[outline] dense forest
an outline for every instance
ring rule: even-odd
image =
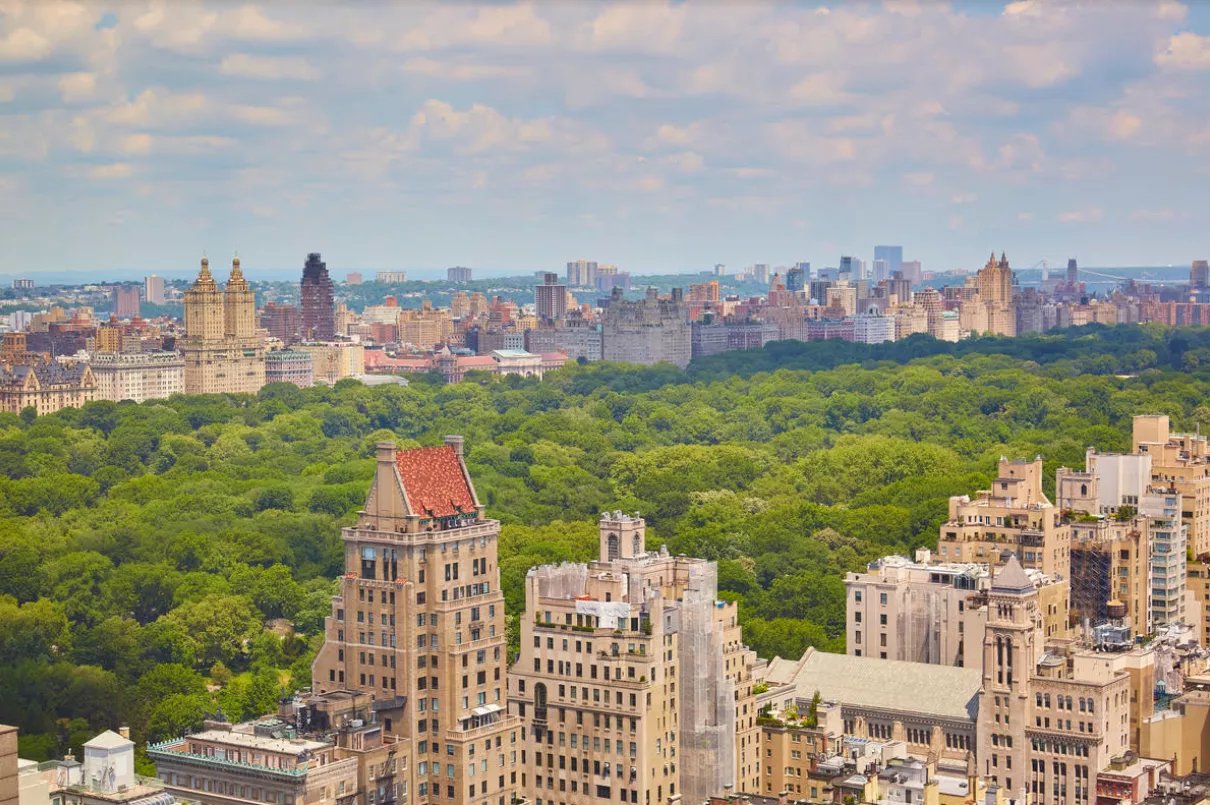
[[[185,396],[140,405],[98,403],[44,417],[0,415],[0,721],[21,727],[21,755],[41,759],[73,749],[97,730],[129,723],[139,741],[177,735],[219,708],[232,720],[270,710],[282,690],[307,684],[309,664],[341,563],[339,533],[365,499],[376,441],[431,445],[450,432],[466,436],[469,465],[489,513],[502,521],[501,568],[511,617],[522,608],[522,576],[531,565],[594,555],[596,515],[604,509],[638,510],[647,518],[652,543],[719,561],[722,594],[740,600],[746,640],[764,656],[799,654],[807,645],[842,651],[844,606],[842,574],[882,555],[933,543],[949,495],[972,492],[987,483],[998,457],[1044,455],[1051,483],[1056,466],[1081,464],[1085,448],[1126,449],[1131,415],[1167,412],[1178,429],[1210,422],[1210,331],[1148,327],[1086,328],[1047,336],[941,343],[922,337],[875,347],[838,342],[773,344],[763,350],[717,356],[680,369],[599,364],[567,367],[542,381],[477,377],[461,384],[367,387],[353,381],[303,390],[287,385],[269,385],[256,396]]]

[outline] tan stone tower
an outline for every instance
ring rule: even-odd
[[[980,770],[1009,791],[1019,789],[1027,778],[1029,746],[1025,733],[1031,711],[1028,695],[1040,652],[1043,648],[1042,616],[1038,606],[1038,592],[1014,555],[1010,556],[1004,566],[995,576],[989,593],[987,623],[984,639],[983,687],[980,700],[977,756],[984,767]]]
[[[238,258],[234,259],[231,274],[225,291],[220,291],[210,271],[208,259],[203,258],[199,274],[194,284],[184,295],[185,335],[179,346],[184,359],[184,387],[186,393],[256,393],[264,384],[264,344],[255,332],[255,296],[242,273]]]
[[[343,530],[346,572],[326,625],[325,642],[312,666],[314,691],[352,690],[372,693],[378,719],[387,733],[410,739],[416,776],[414,803],[472,803],[476,805],[507,805],[520,790],[519,767],[524,752],[520,722],[506,710],[506,644],[504,606],[497,561],[498,522],[486,518],[464,463],[462,437],[450,436],[443,446],[397,451],[392,443],[378,444],[376,474],[364,508],[354,526]]]

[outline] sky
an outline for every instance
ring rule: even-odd
[[[321,251],[338,279],[349,269],[405,269],[418,277],[453,264],[511,273],[555,268],[582,256],[638,273],[694,271],[725,263],[732,272],[754,263],[836,265],[842,253],[871,259],[875,244],[900,244],[928,270],[975,269],[991,250],[1005,251],[1016,268],[1077,257],[1086,266],[1185,264],[1210,252],[1210,4],[1169,2],[845,3],[676,2],[406,3],[237,2],[0,0],[0,271],[33,276],[75,270],[106,278],[128,272],[193,273],[203,252],[220,265],[238,251],[246,274],[303,265],[308,251]]]

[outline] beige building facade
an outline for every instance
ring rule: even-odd
[[[988,592],[994,580],[994,566],[972,563],[934,563],[929,551],[920,551],[917,562],[893,555],[872,563],[866,573],[849,573],[846,577],[846,648],[849,655],[981,669],[983,635],[987,619]],[[1069,586],[1066,580],[1051,579],[1036,569],[1025,572],[1037,588],[1046,637],[1062,638],[1068,635]]]
[[[117,402],[125,400],[140,402],[152,399],[165,399],[175,394],[184,393],[184,359],[176,352],[129,353],[112,352],[102,352],[93,354],[89,362],[97,385],[97,398]]]
[[[950,497],[948,518],[941,526],[937,553],[940,561],[1002,564],[1010,554],[1017,556],[1024,567],[1039,570],[1053,578],[1065,578],[1069,575],[1070,553],[1070,529],[1061,516],[1061,511],[1042,493],[1043,463],[1040,457],[1032,461],[1001,459],[991,489],[979,491],[973,499],[966,495]]]
[[[984,640],[984,670],[978,710],[979,727],[977,756],[981,771],[1010,792],[1019,792],[1037,804],[1078,805],[1095,802],[1095,774],[1130,748],[1130,673],[1096,652],[1075,650],[1069,641],[1045,641],[1037,591],[1015,557],[1010,557],[1002,572],[998,574],[989,594],[989,618]]]
[[[600,518],[600,559],[587,565],[544,566],[532,569],[526,579],[527,609],[521,620],[521,651],[509,674],[510,703],[525,724],[533,749],[526,772],[526,794],[534,803],[589,803],[613,800],[650,805],[679,801],[699,801],[729,786],[734,790],[752,790],[759,785],[759,741],[752,673],[756,656],[742,644],[734,604],[717,601],[716,569],[712,562],[646,551],[644,520],[614,511]]]
[[[216,393],[256,393],[265,383],[265,347],[256,330],[255,304],[254,295],[241,271],[238,258],[233,261],[232,270],[225,289],[220,291],[210,271],[208,260],[203,258],[200,272],[192,287],[184,295],[185,336],[179,345],[184,361],[184,392],[191,394]]]
[[[527,749],[519,719],[507,713],[505,620],[497,559],[498,522],[487,518],[464,465],[462,437],[448,437],[444,446],[397,451],[391,443],[378,444],[376,471],[366,503],[354,526],[343,529],[346,571],[325,628],[325,641],[313,664],[313,691],[321,694],[350,690],[373,694],[375,714],[387,737],[405,740],[414,750],[415,788],[411,798],[413,802],[507,805],[520,793]]]

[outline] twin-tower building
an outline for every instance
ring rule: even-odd
[[[238,257],[233,260],[231,272],[225,287],[220,289],[210,271],[208,259],[202,258],[199,275],[184,297],[185,337],[179,347],[184,359],[184,389],[187,394],[220,393],[256,393],[265,383],[265,348],[256,331],[255,295],[243,275]]]

